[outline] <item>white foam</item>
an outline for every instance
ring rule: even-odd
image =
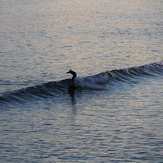
[[[80,78],[80,77],[75,78],[75,86],[78,87],[90,89],[101,90],[99,89],[104,89],[104,87],[107,81],[108,81],[108,77],[107,73],[103,73],[98,75],[93,76],[89,76],[84,78]]]

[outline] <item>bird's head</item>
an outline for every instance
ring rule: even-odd
[[[67,73],[72,73],[72,72],[71,68]]]

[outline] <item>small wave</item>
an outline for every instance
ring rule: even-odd
[[[104,72],[93,76],[89,76],[82,78],[79,82],[78,87],[81,89],[93,89],[95,90],[104,89],[106,83],[108,84],[111,82],[116,82],[120,81],[125,82],[129,82],[131,78],[132,79],[138,77],[150,76],[163,75],[163,65],[160,61],[160,63],[154,63],[137,67],[133,67],[122,69],[117,69],[109,71]],[[0,97],[0,104],[5,103],[20,102],[25,102],[23,101],[39,98],[56,97],[61,96],[67,94],[68,90],[68,88],[72,86],[72,83],[71,79],[65,79],[65,80],[50,82],[39,85],[29,87],[17,90],[10,92],[3,93]]]
[[[53,97],[58,96],[62,93],[67,89],[71,82],[70,78],[65,80],[55,82],[51,82],[45,83],[41,85],[38,85],[25,88],[17,90],[11,92],[7,92],[0,96],[0,103],[7,102],[16,102],[21,103],[25,101],[23,100],[29,100],[39,98],[45,98],[53,96]]]
[[[120,80],[118,81],[128,80],[128,78],[140,77],[149,76],[162,75],[163,73],[163,65],[160,61],[160,63],[154,63],[147,65],[140,66],[138,67],[133,67],[125,69],[113,70],[108,72],[109,78],[109,80]]]

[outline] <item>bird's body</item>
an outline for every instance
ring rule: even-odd
[[[74,85],[75,83],[75,79],[77,76],[76,72],[75,72],[71,70],[70,70],[66,73],[70,73],[74,76],[72,76],[72,81]]]

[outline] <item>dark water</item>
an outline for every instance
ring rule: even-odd
[[[72,0],[66,1],[55,1],[51,0],[43,1],[38,0],[34,1],[14,0],[0,1],[0,70],[0,162],[162,162],[163,158],[163,103],[162,99],[163,95],[163,55],[162,51],[163,21],[163,5],[161,0],[155,1],[148,0],[140,1],[103,0],[99,2],[92,0],[76,1]],[[65,73],[70,69],[75,70],[80,78],[79,85],[74,89],[72,86],[71,76]]]

